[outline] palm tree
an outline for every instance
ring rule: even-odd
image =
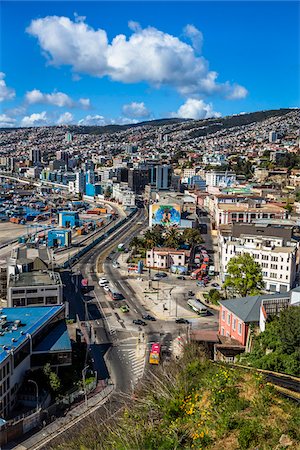
[[[170,227],[167,231],[166,233],[165,242],[164,241],[165,246],[173,248],[177,248],[179,246],[182,241],[181,236],[178,231],[178,229],[174,227]]]

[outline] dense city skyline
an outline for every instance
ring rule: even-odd
[[[0,127],[48,125],[69,123],[95,125],[110,123],[127,123],[164,117],[201,118],[214,117],[266,109],[298,106],[297,23],[297,9],[299,5],[295,2],[173,2],[158,3],[124,2],[2,2],[2,54],[0,88],[1,110]]]

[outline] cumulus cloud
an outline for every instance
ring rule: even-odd
[[[60,107],[74,107],[78,106],[85,109],[90,107],[90,99],[86,98],[82,98],[77,102],[70,97],[66,94],[62,92],[54,92],[50,94],[44,93],[37,89],[31,90],[33,91],[28,91],[25,95],[25,101],[29,104],[45,104],[52,105]]]
[[[43,18],[33,20],[26,31],[33,36],[37,38],[44,55],[47,55],[48,63],[55,66],[69,65],[76,74],[87,74],[98,77],[108,76],[111,80],[128,83],[146,82],[157,88],[164,85],[172,86],[179,92],[185,95],[203,95],[219,94],[231,99],[242,98],[247,94],[247,90],[237,84],[233,86],[228,82],[222,83],[217,82],[217,72],[210,71],[208,61],[198,54],[202,45],[202,33],[192,25],[186,25],[185,34],[193,41],[191,45],[170,34],[164,32],[152,27],[142,28],[137,22],[129,22],[129,26],[132,32],[128,39],[124,34],[116,35],[109,44],[106,31],[102,29],[95,30],[83,20],[72,21],[68,17],[54,16],[48,16]]]
[[[100,115],[87,115],[85,118],[81,119],[78,121],[78,125],[95,126],[102,126],[107,124],[106,120],[105,120],[104,116]]]
[[[238,85],[234,85],[226,97],[227,99],[234,100],[246,97],[248,93],[247,89],[242,86]]]
[[[145,118],[149,117],[150,113],[150,112],[145,105],[144,102],[139,102],[141,103],[135,102],[131,102],[133,103],[123,105],[122,110],[122,111],[124,115],[129,117],[130,118]]]
[[[48,116],[47,115],[46,111],[44,111],[40,113],[34,113],[28,116],[24,116],[21,121],[20,124],[21,127],[28,127],[45,126],[50,124],[50,120]]]
[[[73,114],[69,112],[64,112],[66,113],[61,114],[58,119],[57,122],[58,125],[69,124],[73,122],[74,120]]]
[[[214,111],[211,103],[207,104],[202,100],[192,98],[188,98],[184,104],[180,106],[177,112],[172,113],[172,116],[181,118],[190,119],[204,119],[218,117],[222,115],[219,113]]]
[[[78,125],[93,126],[117,125],[121,125],[138,123],[138,120],[132,118],[126,117],[120,117],[115,119],[113,118],[108,118],[104,116],[96,114],[97,115],[88,115],[84,118],[78,121]]]
[[[15,90],[11,88],[7,87],[6,83],[4,79],[6,75],[2,72],[0,72],[0,102],[11,100],[15,97]]]
[[[198,53],[201,53],[202,49],[203,41],[203,35],[201,31],[197,29],[194,25],[190,24],[189,24],[185,26],[184,31],[185,35],[191,40],[193,47]]]
[[[0,128],[10,128],[16,126],[16,119],[12,118],[5,114],[0,114]]]

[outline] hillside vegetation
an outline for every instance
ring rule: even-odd
[[[100,449],[115,450],[136,450],[211,449],[215,450],[256,449],[300,449],[300,414],[295,404],[277,395],[273,387],[266,382],[262,376],[210,362],[196,346],[186,348],[183,356],[178,362],[172,361],[161,367],[155,367],[137,391],[134,398],[126,401],[126,405],[118,416],[105,423],[101,423],[101,417],[93,418],[79,430],[73,430],[69,439],[51,448],[58,450],[96,450]]]

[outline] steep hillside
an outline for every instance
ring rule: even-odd
[[[278,396],[272,386],[267,383],[261,375],[254,374],[212,363],[195,347],[189,347],[179,362],[172,361],[163,367],[155,367],[138,391],[133,399],[125,399],[125,406],[119,416],[102,424],[101,417],[95,417],[82,427],[72,431],[70,438],[51,447],[57,450],[101,450],[158,450],[188,449],[235,450],[257,449],[263,450],[288,448],[292,450],[300,449],[300,412],[293,403]]]

